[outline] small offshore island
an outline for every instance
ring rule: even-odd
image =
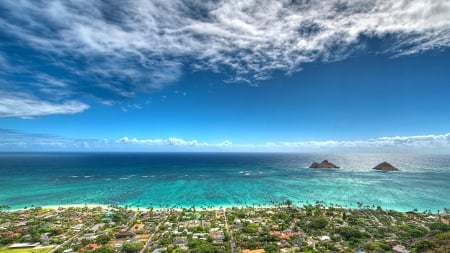
[[[325,169],[335,169],[339,168],[339,167],[332,163],[327,160],[324,160],[320,163],[316,162],[312,163],[310,167],[308,168]]]
[[[358,209],[349,209],[331,204],[327,205],[319,201],[314,205],[293,206],[290,199],[271,207],[185,208],[176,208],[156,209],[149,207],[140,209],[136,208],[113,206],[75,206],[44,208],[36,207],[10,211],[7,205],[0,206],[0,252],[25,252],[48,253],[89,252],[95,253],[114,252],[154,252],[233,252],[252,253],[275,252],[359,252],[394,252],[398,253],[417,252],[450,252],[450,209],[445,209],[444,213],[418,212],[400,212],[392,210],[384,210],[380,207],[368,206],[358,203]]]
[[[399,169],[398,169],[389,163],[387,162],[383,162],[379,164],[372,169],[382,171],[384,172],[393,171],[399,171]]]

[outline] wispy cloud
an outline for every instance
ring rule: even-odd
[[[116,140],[116,143],[129,144],[139,146],[144,149],[147,146],[176,146],[189,147],[192,151],[198,148],[214,150],[218,148],[224,151],[240,151],[293,152],[392,152],[402,152],[406,151],[427,152],[446,152],[450,151],[450,133],[445,134],[435,135],[402,136],[388,137],[382,137],[374,139],[362,140],[334,141],[336,140],[318,141],[298,141],[276,142],[269,142],[256,144],[254,143],[234,143],[227,140],[220,143],[214,143],[200,142],[196,140],[185,140],[173,137],[165,139],[141,139],[124,137]]]
[[[254,145],[257,148],[266,148],[281,149],[295,151],[341,151],[364,152],[384,152],[388,151],[399,152],[409,151],[434,152],[446,152],[450,151],[450,133],[445,134],[431,135],[404,136],[382,137],[374,139],[362,140],[334,141],[336,140],[318,141],[281,142],[271,142],[262,144]]]
[[[128,137],[125,136],[116,140],[98,139],[67,138],[49,135],[26,133],[13,130],[0,129],[0,137],[2,141],[0,144],[0,151],[40,150],[55,151],[167,151],[212,151],[275,152],[385,152],[409,152],[436,153],[448,153],[450,150],[450,133],[444,134],[429,135],[407,136],[382,137],[374,139],[362,140],[334,141],[336,140],[320,141],[299,141],[277,142],[255,143],[243,143],[238,141],[234,142],[227,140],[220,142],[211,143],[194,139],[190,140],[174,137],[165,138],[143,139]]]
[[[186,140],[179,138],[174,137],[170,137],[166,139],[142,139],[123,137],[115,141],[117,142],[115,143],[129,144],[148,145],[153,146],[151,145],[172,146],[203,147],[215,148],[220,147],[230,147],[233,143],[227,140],[219,143],[214,143],[200,142],[196,140]]]
[[[37,98],[31,96],[27,94],[15,93],[2,92],[0,98],[0,117],[10,117],[31,118],[45,115],[64,114],[73,114],[81,112],[88,109],[89,105],[83,103],[78,101],[72,100],[61,103],[53,103],[41,100]]]
[[[50,72],[64,72],[68,79],[79,80],[74,83],[63,82],[62,77],[39,78],[38,73],[46,72],[26,60],[14,61],[0,56],[0,66],[27,68],[28,75],[50,86],[53,91],[66,91],[98,98],[102,101],[121,100],[133,97],[136,93],[160,89],[179,79],[183,74],[183,69],[220,72],[229,77],[227,81],[252,83],[269,78],[274,71],[290,73],[300,70],[305,63],[317,61],[333,61],[345,59],[355,51],[365,49],[364,38],[389,38],[380,52],[393,56],[398,56],[445,48],[450,45],[450,2],[446,0],[396,0],[275,1],[263,0],[184,1],[180,0],[124,1],[66,1],[62,0],[44,1],[18,1],[7,0],[0,2],[0,11],[9,15],[0,15],[1,33],[7,38],[16,38],[18,47],[26,48],[33,55],[48,66]],[[12,43],[0,43],[5,50]],[[68,84],[64,87],[57,84]]]

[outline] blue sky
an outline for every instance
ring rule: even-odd
[[[450,99],[450,3],[446,1],[309,1],[294,3],[286,1],[131,1],[119,5],[114,1],[0,1],[0,64],[0,151],[291,151],[295,152],[324,151],[405,151],[450,152]]]

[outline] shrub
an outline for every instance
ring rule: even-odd
[[[317,217],[312,219],[310,224],[309,225],[310,228],[317,229],[321,229],[325,228],[328,224],[328,220],[324,217]]]
[[[360,239],[368,236],[357,229],[352,227],[341,227],[336,230],[345,240],[350,241],[348,240]]]

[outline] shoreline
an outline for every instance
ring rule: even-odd
[[[102,210],[106,210],[120,208],[118,209],[125,208],[131,210],[135,212],[146,212],[150,209],[141,207],[125,205],[117,205],[97,204],[91,203],[89,204],[73,204],[51,205],[36,206],[24,208],[17,208],[8,210],[7,212],[12,212],[29,210],[35,208],[49,209],[51,210],[75,208],[89,208],[87,209],[101,208]],[[237,209],[246,208],[250,208],[258,210],[267,209],[288,208],[288,205],[284,204],[279,205],[227,205],[208,207],[195,206],[185,207],[152,207],[152,211],[160,212],[170,210],[182,211],[183,210],[194,208],[198,211],[220,211],[237,208]],[[387,211],[393,211],[403,213],[413,212],[416,213],[426,213],[434,215],[439,214],[440,211],[435,211],[431,209],[421,210],[408,210],[406,211],[402,210],[390,209],[381,207],[382,210]],[[344,210],[364,210],[368,209],[373,210],[377,209],[377,207],[373,208],[370,206],[360,206],[362,207],[354,206],[341,206],[332,206],[332,208]],[[316,206],[316,204],[307,203],[303,205],[297,205],[293,204],[289,206],[295,208],[305,208],[305,206]],[[330,208],[331,206],[325,204],[321,204],[321,208],[326,210]]]

